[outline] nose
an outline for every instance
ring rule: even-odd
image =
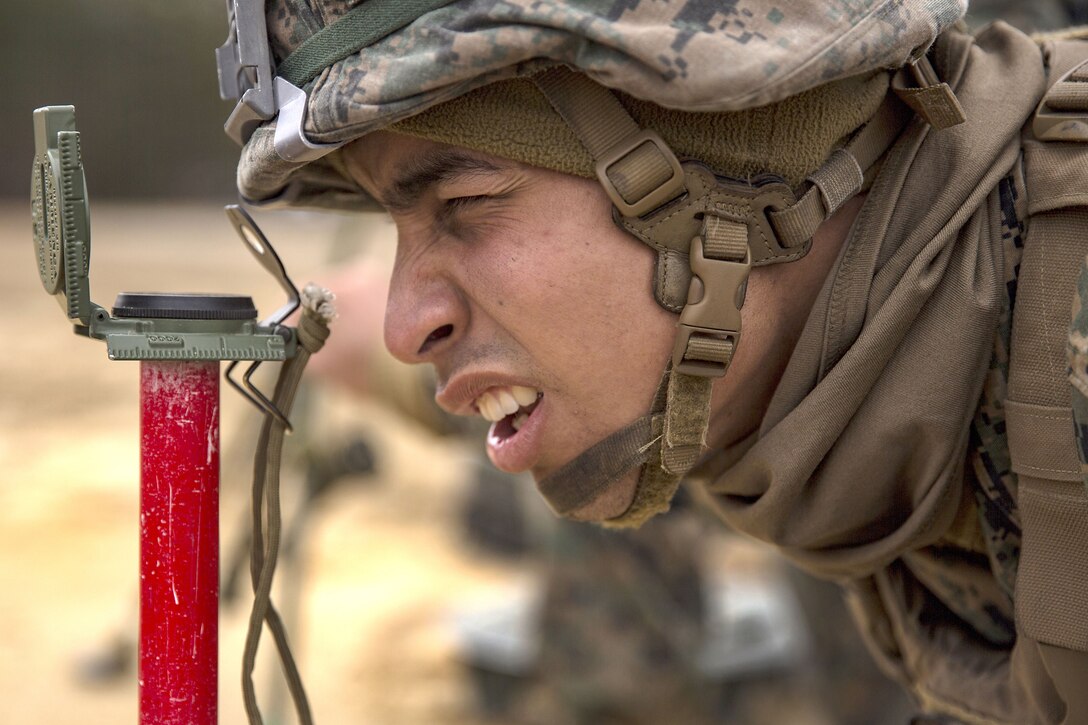
[[[396,358],[410,364],[433,362],[452,346],[465,330],[468,320],[467,307],[452,278],[436,260],[429,260],[423,255],[408,257],[399,250],[392,274],[384,322],[385,345]]]

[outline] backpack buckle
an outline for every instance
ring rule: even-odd
[[[1061,77],[1048,91],[1036,111],[1032,126],[1035,137],[1040,140],[1053,141],[1088,142],[1088,61],[1075,67]]]

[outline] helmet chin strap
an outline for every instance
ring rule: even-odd
[[[666,143],[654,133],[640,128],[610,91],[567,67],[554,67],[532,78],[596,161],[598,178],[614,205],[614,222],[657,251],[654,297],[663,308],[679,313],[674,349],[648,414],[597,443],[539,484],[540,491],[558,515],[567,517],[595,500],[635,468],[641,468],[634,498],[624,514],[600,523],[618,527],[635,526],[666,510],[681,481],[706,448],[712,384],[727,371],[741,336],[741,312],[751,267],[793,261],[806,255],[817,227],[864,187],[865,174],[891,145],[911,116],[908,109],[891,93],[871,120],[807,179],[810,188],[799,198],[781,179],[770,177],[744,182],[722,179],[698,162],[680,163]]]
[[[649,413],[589,448],[565,466],[540,482],[537,487],[557,515],[569,518],[578,510],[588,505],[634,470],[640,469],[634,497],[622,515],[599,522],[608,527],[637,527],[656,514],[666,512],[682,478],[697,461],[705,445],[705,432],[709,421],[711,377],[688,375],[674,371],[670,363],[663,376]]]

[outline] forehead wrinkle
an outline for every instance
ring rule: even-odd
[[[427,191],[439,183],[467,176],[490,174],[502,171],[503,167],[488,160],[461,151],[443,149],[409,162],[397,173],[383,197],[382,202],[390,211],[405,211],[411,209]]]

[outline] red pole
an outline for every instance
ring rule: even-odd
[[[141,725],[216,725],[217,716],[218,597],[219,593],[219,363],[215,361],[141,361],[141,492],[139,692]]]

